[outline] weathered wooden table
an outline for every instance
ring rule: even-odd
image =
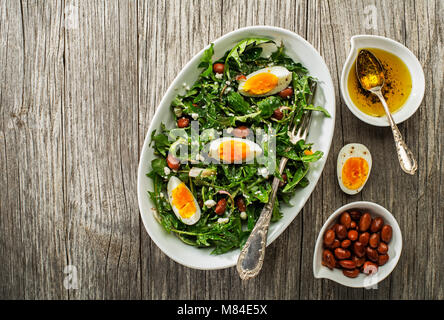
[[[444,4],[441,0],[377,1],[209,1],[32,1],[2,0],[0,4],[0,165],[1,169],[0,216],[0,298],[27,299],[251,299],[444,299],[443,108],[443,39]],[[179,265],[163,254],[149,238],[140,220],[136,191],[136,174],[141,147],[153,114],[167,87],[186,62],[211,41],[232,30],[249,25],[275,25],[294,31],[312,43],[325,59],[335,84],[337,107],[335,136],[322,177],[306,206],[290,226],[268,249],[264,269],[258,278],[242,284],[234,268],[217,271],[197,271]],[[417,113],[399,127],[419,162],[419,170],[415,176],[408,176],[401,171],[395,155],[391,130],[366,125],[351,114],[342,101],[338,85],[341,70],[350,46],[349,40],[352,35],[365,33],[387,36],[405,44],[420,60],[426,74],[426,90],[423,102]],[[312,269],[314,242],[323,223],[335,208],[355,200],[375,201],[393,212],[403,232],[403,252],[397,267],[389,277],[380,283],[377,290],[350,289],[327,280],[314,279]],[[348,142],[359,142],[368,146],[374,157],[371,177],[364,190],[351,198],[340,191],[336,180],[336,157],[340,148]]]

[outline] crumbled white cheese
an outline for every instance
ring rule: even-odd
[[[246,220],[247,218],[247,213],[246,212],[242,212],[240,213],[240,217],[242,220]]]
[[[169,175],[171,172],[170,168],[166,167],[164,167],[164,173],[165,175]]]
[[[216,221],[220,224],[223,224],[228,223],[229,219],[228,217],[226,218],[220,218]]]
[[[199,114],[195,113],[192,113],[191,116],[194,120],[197,120],[199,118]]]
[[[233,129],[234,128],[230,127],[226,129],[227,133],[230,134],[232,133]]]
[[[269,172],[267,168],[266,167],[262,167],[258,169],[258,174],[265,178],[268,178]]]
[[[231,87],[227,87],[224,93],[224,94],[228,94],[232,89]]]
[[[207,199],[204,203],[205,206],[209,208],[213,207],[217,204],[216,203],[214,200],[210,199],[208,201]]]
[[[165,193],[161,192],[159,194],[161,198],[164,198],[164,194]]]
[[[217,79],[222,79],[223,77],[223,73],[216,73],[215,76]]]
[[[229,81],[224,82],[227,84],[225,85],[230,85],[232,83]]]

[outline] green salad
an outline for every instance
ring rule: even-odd
[[[183,84],[184,93],[177,96],[171,103],[171,109],[176,121],[175,126],[162,124],[152,133],[151,142],[156,157],[151,164],[151,171],[146,175],[153,181],[153,191],[147,191],[155,207],[155,217],[167,232],[173,233],[186,244],[198,247],[212,247],[212,254],[219,254],[242,247],[254,226],[263,207],[268,201],[271,194],[273,177],[281,180],[272,217],[272,223],[282,218],[281,206],[290,205],[290,200],[297,189],[306,187],[309,183],[306,177],[311,162],[319,160],[324,154],[320,151],[312,150],[312,145],[302,140],[292,145],[288,133],[293,122],[300,122],[304,112],[318,111],[329,117],[326,109],[308,103],[315,79],[309,75],[306,68],[286,55],[284,46],[264,38],[249,38],[239,42],[220,59],[214,59],[213,43],[202,55],[199,66],[201,72],[195,84]],[[279,162],[282,155],[289,159],[282,176],[278,171]]]

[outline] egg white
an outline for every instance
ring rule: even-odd
[[[280,66],[272,66],[274,67],[269,67],[258,70],[250,74],[244,79],[240,81],[238,89],[239,93],[245,96],[252,97],[263,97],[272,95],[277,93],[288,87],[292,79],[292,73],[284,67]],[[250,93],[244,89],[245,83],[252,77],[261,73],[270,73],[274,75],[278,78],[278,82],[275,88],[268,92],[260,95]]]
[[[200,207],[196,200],[194,196],[193,197],[194,203],[196,208],[196,212],[190,217],[188,218],[184,218],[180,215],[179,210],[178,208],[173,205],[173,200],[172,193],[175,188],[182,183],[182,181],[173,175],[169,180],[167,186],[168,198],[174,212],[178,219],[182,221],[184,224],[191,225],[195,224],[200,218],[201,216],[201,212]],[[190,190],[185,186],[188,190],[192,194]]]
[[[271,57],[272,54],[278,50],[278,48],[276,44],[272,42],[266,42],[268,43],[263,43],[258,45],[262,50],[260,57],[264,58],[268,58]]]
[[[367,182],[370,175],[371,170],[372,166],[372,158],[370,152],[366,146],[362,144],[355,143],[351,143],[344,146],[340,151],[338,155],[337,162],[337,174],[339,185],[342,191],[348,194],[353,195],[359,193],[363,188]],[[348,159],[354,157],[359,157],[364,159],[368,164],[368,173],[366,179],[362,185],[357,189],[353,190],[348,188],[343,184],[342,177],[342,170],[345,163]]]
[[[225,163],[238,163],[236,162],[232,162],[228,160],[224,160],[220,159],[219,146],[226,141],[236,141],[244,143],[249,147],[250,151],[246,158],[243,162],[247,162],[251,161],[256,157],[262,155],[262,149],[259,145],[254,142],[250,140],[246,139],[231,137],[225,137],[214,140],[210,143],[209,148],[208,155],[212,158],[221,161]]]

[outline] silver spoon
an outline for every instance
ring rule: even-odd
[[[401,168],[405,172],[412,175],[417,171],[417,163],[411,150],[407,147],[397,126],[394,121],[388,106],[382,94],[381,90],[385,81],[384,70],[380,62],[373,53],[367,50],[360,50],[356,64],[356,72],[358,80],[363,88],[378,96],[383,106],[394,136],[395,144]]]

